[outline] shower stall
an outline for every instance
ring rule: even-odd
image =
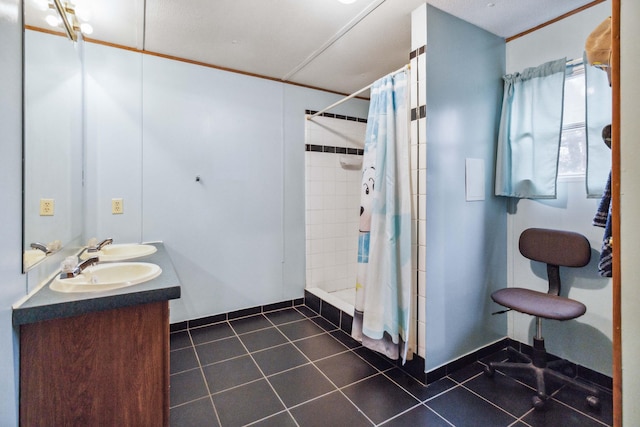
[[[305,135],[306,249],[306,290],[335,306],[344,312],[353,315],[353,308],[355,301],[355,285],[356,281],[361,175],[361,167],[364,149],[366,118],[339,116],[326,113],[311,120],[306,120]]]
[[[358,266],[358,247],[362,185],[362,165],[367,128],[367,117],[352,117],[324,112],[320,114],[306,110],[307,118],[314,114],[313,120],[305,120],[305,199],[306,231],[306,291],[353,317],[356,298],[356,286]],[[409,106],[410,110],[409,147],[411,210],[411,317],[411,322],[416,326],[411,332],[416,347],[412,350],[421,357],[425,358],[426,314],[426,167],[427,163],[426,124],[426,57],[424,40],[417,40],[420,44],[410,54]],[[327,111],[359,94],[361,90],[322,110]],[[419,12],[426,16],[426,4]]]

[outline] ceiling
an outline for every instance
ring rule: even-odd
[[[347,5],[333,0],[71,0],[77,7],[88,9],[94,32],[88,38],[127,47],[172,56],[275,79],[347,94],[354,92],[407,63],[410,46],[411,13],[426,0],[359,0]],[[590,3],[594,0],[427,0],[429,4],[506,39]],[[46,0],[25,0],[25,25],[51,29],[44,21],[45,14],[54,12],[39,10],[36,6]]]

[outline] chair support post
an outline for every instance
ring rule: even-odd
[[[561,287],[559,265],[547,264],[547,271],[549,287],[548,290],[548,294],[559,296],[560,295]]]
[[[536,334],[535,338],[539,340],[541,340],[543,339],[542,332],[542,319],[539,317],[535,317],[536,321]]]

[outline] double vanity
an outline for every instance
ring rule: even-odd
[[[98,255],[100,261],[62,279],[58,274],[13,309],[13,324],[20,327],[20,424],[24,426],[41,425],[128,425],[169,426],[169,300],[180,298],[180,283],[162,242],[142,245],[111,245],[103,247]],[[80,256],[80,262],[92,255],[86,252]]]

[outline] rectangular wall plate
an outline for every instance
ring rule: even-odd
[[[39,215],[42,216],[53,216],[54,214],[55,208],[55,204],[54,199],[46,199],[42,198],[40,200]]]
[[[113,198],[112,201],[112,214],[123,214],[123,199],[121,198]]]

